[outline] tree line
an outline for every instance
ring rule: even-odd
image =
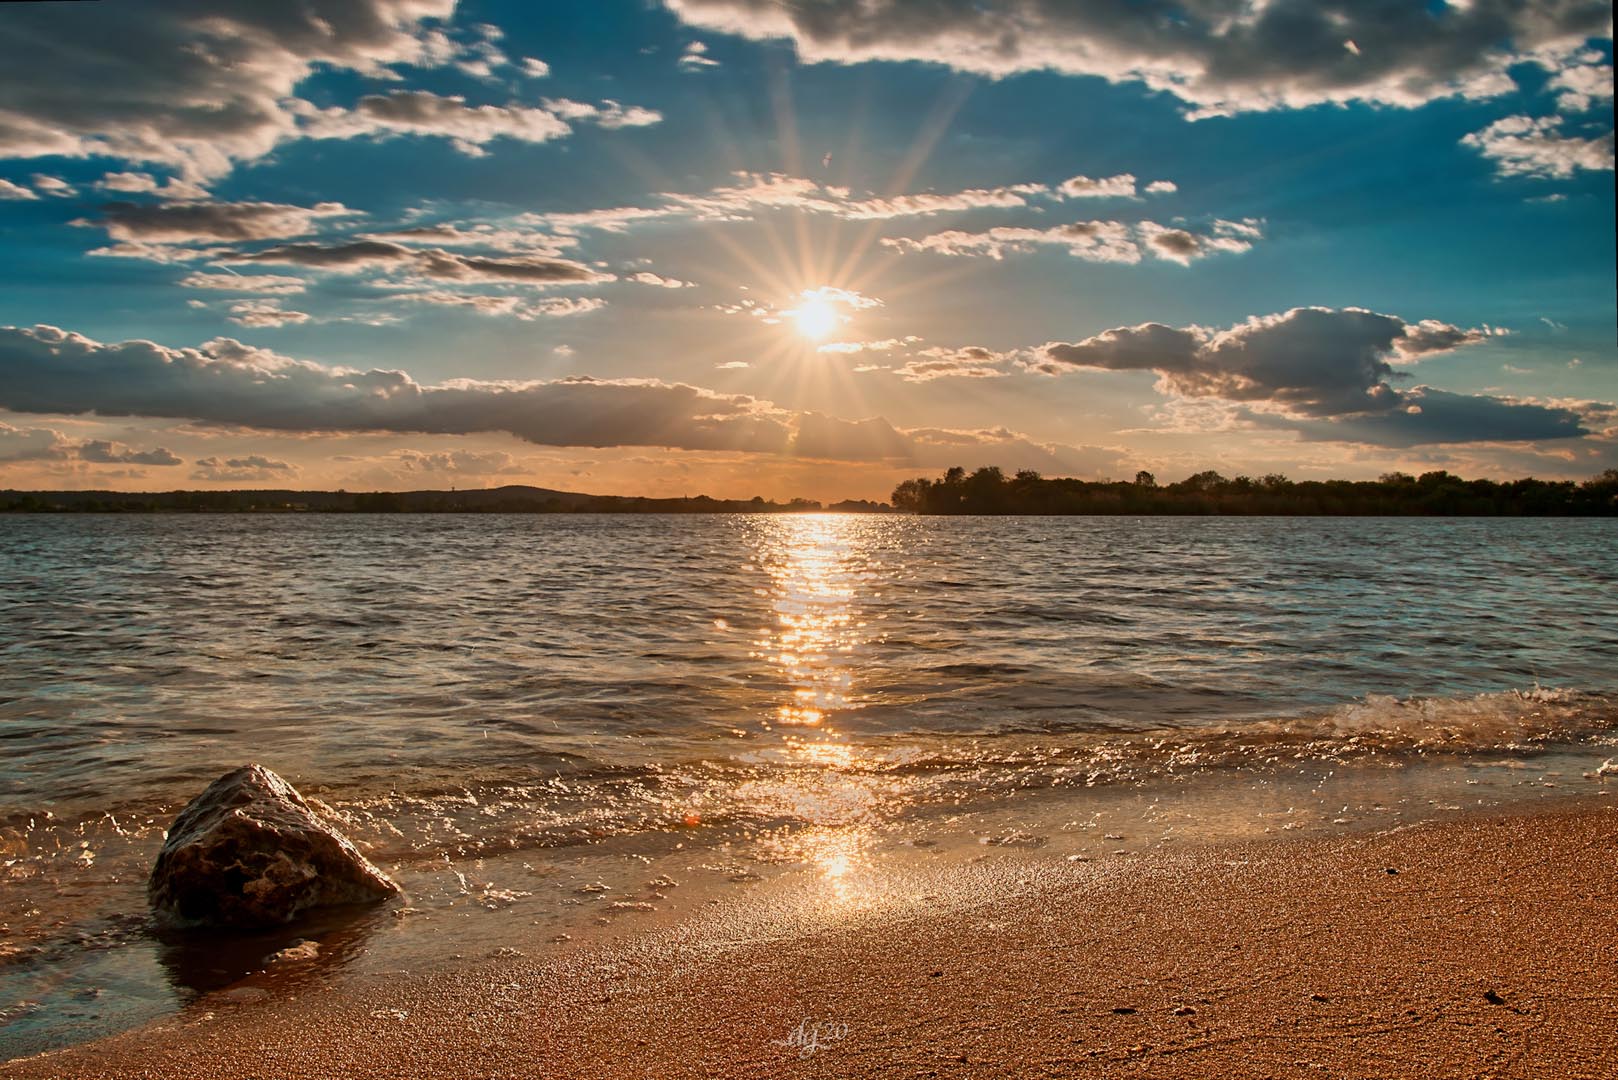
[[[1006,476],[999,467],[989,466],[971,472],[953,467],[936,480],[919,478],[902,481],[891,495],[895,510],[931,515],[1159,515],[1618,516],[1618,468],[1583,482],[1524,479],[1510,481],[1468,480],[1441,470],[1419,475],[1390,472],[1375,480],[1292,481],[1279,474],[1227,478],[1212,470],[1200,472],[1176,483],[1159,484],[1151,472],[1138,472],[1132,481],[1088,481],[1066,478],[1045,478],[1030,469]]]

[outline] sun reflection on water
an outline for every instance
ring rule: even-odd
[[[812,866],[837,900],[846,901],[858,890],[859,871],[867,865],[872,833],[887,799],[883,784],[860,768],[872,760],[844,731],[839,721],[861,707],[857,681],[862,648],[870,642],[872,631],[859,604],[872,576],[871,551],[881,523],[854,515],[792,515],[764,519],[756,536],[756,562],[768,575],[773,622],[756,655],[777,670],[783,684],[783,697],[760,724],[780,737],[773,753],[794,767],[767,792],[754,790],[753,797],[769,801],[810,830],[789,830],[776,841],[780,856]]]

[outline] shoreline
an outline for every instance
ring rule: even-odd
[[[1342,837],[1272,838],[1151,852],[1093,862],[1019,852],[816,897],[766,891],[705,906],[666,928],[547,954],[541,938],[432,972],[353,975],[313,968],[207,996],[174,1017],[97,1042],[0,1064],[1,1077],[507,1076],[1000,1075],[1216,1076],[1600,1076],[1618,1053],[1618,807],[1597,796]]]

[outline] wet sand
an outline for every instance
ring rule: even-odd
[[[0,1066],[0,1077],[641,1077],[910,1076],[1303,1077],[1603,1077],[1618,1074],[1618,808],[1599,797],[1518,813],[1417,825],[1348,839],[1274,840],[1072,862],[1033,850],[882,882],[875,895],[854,883],[835,903],[785,892],[705,905],[703,915],[617,943],[571,948],[524,942],[442,972],[355,976],[319,972],[213,995],[177,1018],[100,1042]]]

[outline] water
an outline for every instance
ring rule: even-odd
[[[902,845],[971,842],[1079,851],[1085,823],[1129,820],[1132,834],[1189,836],[1378,820],[1603,783],[1592,775],[1618,735],[1618,522],[1595,520],[1228,519],[933,519],[881,516],[201,516],[0,516],[0,1048],[22,1053],[103,1027],[161,1013],[204,986],[153,939],[141,913],[143,877],[171,815],[215,775],[249,760],[275,769],[324,802],[409,890],[412,910],[561,924],[582,905],[572,886],[676,856],[742,882],[784,863],[838,877]],[[424,939],[406,932],[368,950],[404,957]]]

